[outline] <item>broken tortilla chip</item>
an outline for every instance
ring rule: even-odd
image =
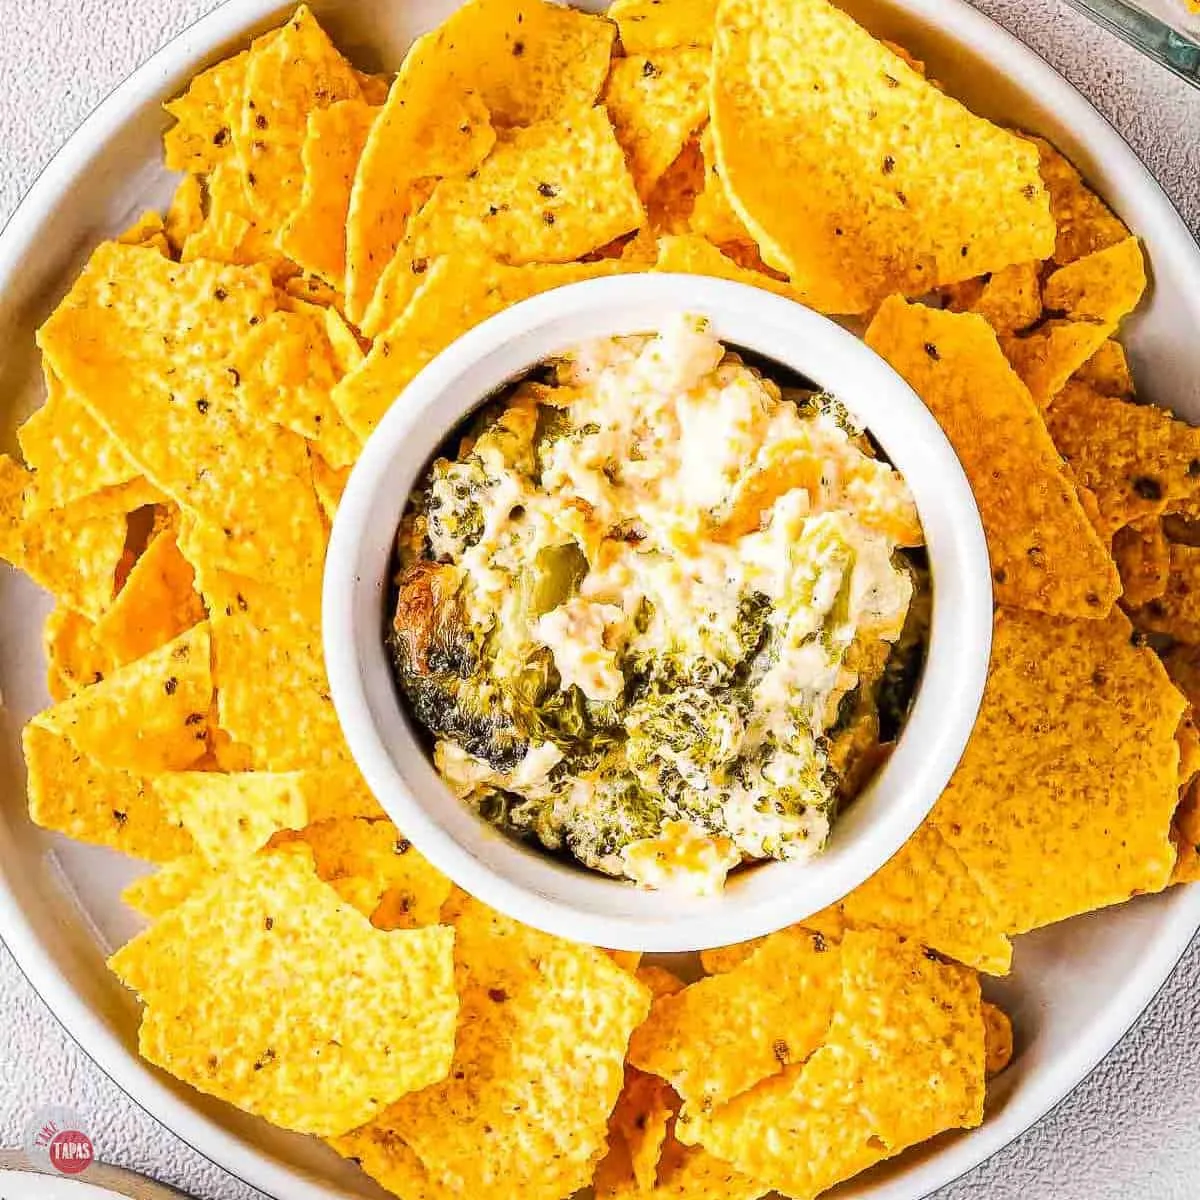
[[[219,882],[226,872],[223,865],[214,864],[201,854],[191,852],[164,863],[156,870],[135,880],[121,891],[121,900],[140,915],[155,919],[181,904],[184,900]]]
[[[269,854],[246,861],[201,895],[185,900],[110,958],[111,969],[145,1001],[138,1048],[146,1058],[197,1088],[290,1129],[329,1136],[345,1132],[365,1122],[402,1095],[442,1077],[451,1059],[457,1006],[453,978],[453,932],[445,927],[389,932],[378,931],[319,880],[305,854]]]
[[[116,665],[104,648],[97,644],[94,636],[95,624],[66,605],[59,604],[47,617],[43,632],[43,642],[48,664],[48,689],[54,701],[62,701],[82,688],[100,682]]]
[[[628,55],[645,54],[680,46],[711,46],[717,5],[715,0],[613,0],[607,11],[608,18],[616,22],[624,50]]]
[[[929,817],[990,899],[1004,931],[1018,933],[1125,900],[1135,893],[1157,891],[1166,886],[1175,857],[1169,834],[1178,791],[1178,750],[1174,736],[1185,706],[1155,654],[1136,639],[1126,617],[1116,610],[1104,621],[1073,621],[1001,608],[996,615],[991,671],[977,723],[958,769]]]
[[[1129,232],[1096,194],[1089,189],[1074,166],[1054,147],[1043,139],[1034,137],[1029,139],[1037,146],[1040,158],[1039,169],[1050,196],[1051,210],[1057,230],[1053,259],[1058,265],[1063,266],[1122,241],[1129,236]]]
[[[1012,1022],[1006,1013],[995,1004],[985,1001],[981,1004],[985,1030],[985,1060],[987,1077],[991,1078],[1006,1068],[1012,1059],[1014,1044]]]
[[[997,601],[1058,614],[1103,618],[1119,594],[1119,577],[1109,554],[1090,523],[1029,393],[1005,360],[991,328],[980,316],[937,311],[893,297],[882,305],[866,334],[867,344],[889,362],[919,394],[942,427],[962,462],[978,503],[988,542]]]
[[[979,118],[934,87],[847,15],[824,0],[728,0],[718,7],[712,78],[712,126],[719,170],[734,207],[756,241],[767,264],[783,272],[810,306],[833,313],[863,313],[894,292],[921,295],[933,288],[1051,255],[1055,228],[1039,172],[1036,149],[1021,138]]]
[[[1139,607],[1163,595],[1167,588],[1171,565],[1169,545],[1160,518],[1150,517],[1133,523],[1117,531],[1113,539],[1113,556],[1120,574],[1123,588],[1123,603],[1128,607]]]
[[[60,733],[33,722],[24,728],[22,742],[26,766],[30,818],[38,825],[87,843],[103,845],[152,862],[164,862],[190,853],[194,847],[190,836],[165,810],[145,779],[120,769],[100,765]]]
[[[1138,629],[1169,635],[1179,641],[1187,643],[1200,643],[1200,547],[1172,542],[1168,547],[1169,555],[1166,576],[1166,586],[1162,592],[1131,611],[1131,618]]]
[[[1074,321],[1089,321],[1113,327],[1134,309],[1144,293],[1147,282],[1144,258],[1139,239],[1130,237],[1114,245],[1088,255],[1060,268],[1047,278],[1043,292],[1043,301],[1046,308]]]
[[[971,311],[983,316],[997,333],[1002,335],[1013,334],[1037,322],[1041,315],[1042,305],[1038,262],[1015,264],[991,275],[985,280],[973,280],[947,288],[951,311]]]
[[[163,106],[176,122],[164,135],[164,161],[168,170],[207,174],[233,153],[233,124],[236,119],[251,53],[245,51],[219,63],[195,77],[184,94]]]
[[[1124,348],[1119,342],[1109,339],[1080,367],[1072,378],[1077,381],[1088,385],[1103,395],[1131,399],[1135,396],[1135,385]]]
[[[1051,406],[1071,377],[1090,360],[1111,335],[1115,326],[1082,321],[1068,321],[1055,318],[1044,323],[1030,333],[1020,337],[1004,337],[1001,342],[1004,353],[1040,408],[1044,410]]]
[[[690,235],[661,237],[658,243],[658,256],[654,267],[656,271],[706,275],[742,283],[793,298],[795,294],[789,284],[757,271],[747,270],[702,238]]]

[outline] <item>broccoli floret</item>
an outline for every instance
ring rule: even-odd
[[[470,455],[458,463],[439,458],[432,466],[430,484],[422,500],[427,522],[427,535],[436,558],[443,561],[457,561],[465,551],[478,543],[484,530],[482,498],[490,484],[482,461],[477,455]]]
[[[703,790],[737,757],[745,728],[742,706],[732,693],[715,693],[699,688],[687,688],[676,691],[653,691],[642,697],[629,709],[626,720],[628,735],[626,753],[630,766],[644,786],[662,789],[664,770],[671,769],[689,786]]]

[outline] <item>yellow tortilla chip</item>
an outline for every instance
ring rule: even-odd
[[[936,827],[927,820],[889,862],[836,906],[849,928],[888,928],[963,964],[996,975],[1008,974],[1013,948],[1004,933],[999,913],[993,907],[988,896]]]
[[[985,1056],[986,1074],[990,1078],[998,1074],[1006,1068],[1012,1058],[1014,1046],[1012,1022],[1006,1013],[995,1004],[985,1001],[981,1005],[985,1031]]]
[[[1084,183],[1075,167],[1048,142],[1040,138],[1031,138],[1038,148],[1040,159],[1040,172],[1050,195],[1051,209],[1057,228],[1053,259],[1061,266],[1116,244],[1129,236],[1129,232],[1100,199]]]
[[[225,876],[224,865],[214,864],[201,854],[189,853],[165,863],[152,873],[138,878],[122,890],[121,900],[140,915],[155,920],[190,897],[216,884]]]
[[[654,999],[678,993],[686,986],[683,981],[669,970],[656,964],[637,965],[634,973],[639,981],[649,989]]]
[[[38,510],[35,477],[6,455],[0,455],[0,559],[18,567],[65,605],[96,621],[112,601],[127,536],[127,513],[153,500],[156,493],[139,481],[98,492],[62,508]]]
[[[515,267],[488,260],[448,257],[432,262],[419,289],[399,320],[378,337],[360,367],[340,382],[332,397],[347,424],[364,440],[415,375],[457,337],[487,318],[520,300],[578,280],[615,272],[620,265],[610,261]]]
[[[195,77],[184,94],[163,106],[177,122],[164,134],[164,162],[168,170],[207,174],[233,153],[233,124],[236,118],[250,57],[249,52],[242,52],[213,66]]]
[[[470,897],[460,895],[451,904],[456,931],[455,962],[461,1009],[454,1058],[447,1079],[396,1103],[375,1122],[334,1143],[340,1153],[360,1159],[365,1169],[387,1186],[407,1187],[410,1195],[452,1193],[483,1200],[520,1196],[560,1200],[586,1184],[606,1142],[607,1122],[622,1086],[624,1053],[630,1034],[647,1012],[648,992],[598,949],[553,938],[498,915]]]
[[[1077,371],[1073,377],[1076,381],[1087,384],[1103,395],[1130,399],[1134,397],[1136,389],[1125,351],[1119,342],[1111,339],[1101,344],[1099,348]]]
[[[1105,529],[1111,532],[1136,520],[1160,515],[1168,504],[1186,500],[1200,492],[1200,433],[1159,408],[1101,395],[1086,384],[1071,381],[1063,390],[1046,416],[1048,427],[1059,452],[1066,458],[1079,481],[1095,493]]]
[[[599,95],[609,69],[615,28],[609,20],[544,0],[474,0],[459,7],[435,32],[437,60],[448,82],[477,92],[497,126],[527,125],[589,108]]]
[[[452,1052],[457,1005],[453,977],[453,931],[444,927],[386,933],[375,929],[317,878],[305,854],[270,854],[242,863],[213,888],[184,901],[111,957],[109,966],[145,1003],[138,1048],[146,1058],[197,1088],[289,1129],[331,1136],[367,1121],[399,1097],[444,1076]]]
[[[165,812],[191,834],[199,853],[216,865],[250,857],[282,829],[303,829],[308,817],[303,773],[248,772],[235,774],[207,771],[172,772],[154,777],[151,785]]]
[[[297,836],[311,846],[318,875],[335,889],[342,899],[379,925],[373,916],[387,897],[384,928],[408,928],[437,923],[452,886],[450,880],[435,869],[388,819],[368,820],[348,817],[323,820],[307,826]]]
[[[1044,410],[1050,407],[1072,376],[1089,361],[1110,336],[1115,327],[1088,322],[1051,319],[1027,335],[1020,337],[1004,337],[1001,342],[1005,355],[1028,389],[1038,406]]]
[[[1170,549],[1160,519],[1152,517],[1136,522],[1117,531],[1113,539],[1113,555],[1121,577],[1125,606],[1139,607],[1162,596],[1167,589],[1170,570]]]
[[[674,1136],[672,1120],[659,1160],[656,1179],[651,1188],[643,1187],[635,1174],[629,1151],[623,1139],[612,1139],[608,1153],[597,1167],[593,1182],[595,1200],[633,1200],[647,1196],[657,1200],[755,1200],[769,1191],[765,1186],[743,1175],[698,1147],[682,1146]]]
[[[259,421],[274,422],[306,439],[334,468],[353,465],[361,450],[361,440],[346,427],[329,396],[342,375],[328,337],[326,321],[322,310],[310,308],[307,312],[274,312],[249,333],[233,358],[238,375],[237,400],[243,411]]]
[[[606,15],[617,24],[622,45],[627,54],[645,54],[680,46],[711,46],[717,5],[715,0],[612,0]]]
[[[597,108],[501,134],[491,154],[468,179],[444,179],[414,219],[411,235],[414,255],[417,259],[473,250],[514,264],[570,262],[639,227],[645,216],[619,143],[604,108]]]
[[[202,621],[205,616],[202,602],[194,587],[194,572],[180,552],[173,531],[165,530],[153,538],[134,566],[112,606],[96,624],[93,634],[96,643],[114,664],[124,664],[146,655]]]
[[[318,454],[311,452],[310,457],[314,487],[323,512],[328,522],[332,524],[343,492],[351,472],[351,467],[333,468]]]
[[[229,158],[218,165],[206,179],[207,213],[201,226],[188,236],[179,257],[185,263],[205,259],[229,264],[248,266],[260,264],[268,268],[273,279],[280,283],[297,273],[297,268],[282,256],[275,247],[272,230],[260,223],[251,206],[246,178],[237,158]]]
[[[141,214],[136,221],[116,238],[119,243],[153,249],[158,253],[166,257],[171,257],[171,247],[166,235],[163,217],[156,211],[150,210]]]
[[[679,1101],[669,1084],[662,1079],[627,1065],[623,1088],[610,1118],[610,1139],[622,1138],[629,1153],[630,1167],[638,1187],[647,1192],[654,1188],[660,1159],[667,1137],[669,1125],[679,1107]]]
[[[187,240],[202,227],[204,221],[203,204],[203,185],[199,177],[188,174],[176,189],[164,218],[164,232],[174,258],[179,257]]]
[[[734,207],[771,266],[783,272],[810,306],[833,313],[861,313],[895,292],[921,295],[938,286],[1050,256],[1055,232],[1034,146],[973,114],[934,86],[827,0],[728,0],[718,7],[712,78],[712,127],[720,172]]]
[[[179,505],[223,533],[230,567],[292,581],[321,572],[324,534],[301,439],[246,412],[238,397],[239,374],[230,370],[239,342],[273,310],[275,293],[264,267],[246,269],[207,262],[176,264],[139,249],[107,243],[99,247],[70,293],[40,331],[38,341],[68,390],[76,393],[150,479]]]
[[[1097,251],[1055,271],[1046,281],[1043,295],[1044,307],[1074,321],[1089,321],[1113,327],[1135,308],[1145,290],[1147,282],[1143,252],[1137,237],[1130,237],[1112,246]]]
[[[107,488],[130,482],[141,474],[113,437],[93,416],[77,396],[68,393],[57,376],[49,369],[46,373],[47,396],[42,406],[34,411],[16,431],[25,463],[37,473],[37,485],[30,497],[32,510],[63,508],[77,500]]]
[[[985,280],[974,280],[948,288],[951,311],[971,311],[983,316],[998,334],[1007,335],[1026,328],[1038,321],[1042,311],[1042,304],[1038,262],[1015,264],[991,275]]]
[[[34,725],[69,739],[77,749],[100,765],[146,774],[186,769],[203,756],[213,689],[208,623],[202,623],[149,655],[118,669],[103,680],[33,717]]]
[[[1150,599],[1130,613],[1137,628],[1157,633],[1167,634],[1180,641],[1190,643],[1200,642],[1200,547],[1177,543],[1170,543],[1166,585],[1159,596]]]
[[[1107,550],[1092,527],[1030,395],[1004,359],[991,328],[980,316],[937,311],[893,297],[882,305],[866,335],[867,343],[901,374],[930,408],[959,456],[975,494],[987,536],[997,601],[1058,614],[1103,618],[1119,593],[1119,578]]]
[[[989,897],[1006,932],[1019,933],[1165,887],[1175,858],[1169,833],[1178,790],[1178,750],[1174,736],[1185,705],[1156,656],[1135,637],[1126,617],[1117,610],[1104,621],[1071,621],[1000,608],[995,621],[991,672],[977,724],[956,772],[930,818]]]
[[[704,164],[703,186],[696,198],[690,221],[692,231],[719,245],[735,242],[752,242],[752,237],[733,206],[721,175],[710,123],[699,140]]]
[[[646,200],[646,222],[632,240],[622,247],[622,257],[627,260],[640,248],[634,244],[639,242],[646,262],[654,262],[656,239],[661,234],[684,234],[691,231],[691,221],[696,204],[704,186],[704,163],[698,138],[687,142],[673,163],[667,168]]]
[[[303,591],[289,591],[238,577],[200,571],[200,584],[212,624],[215,680],[220,727],[251,751],[255,769],[277,771],[335,767],[344,764],[348,756],[330,697],[320,638],[319,593],[315,586]]]
[[[652,57],[636,55],[614,61],[603,96],[617,139],[625,154],[638,196],[645,202],[668,168],[675,161],[694,133],[706,122],[708,113],[708,84],[711,53],[707,48],[686,47],[655,52]]]
[[[303,186],[299,203],[285,223],[280,234],[280,247],[290,259],[339,290],[344,289],[346,248],[345,226],[356,168],[377,110],[360,99],[349,99],[310,111],[302,150]]]
[[[165,811],[146,780],[122,770],[101,765],[58,732],[34,723],[27,725],[21,736],[28,778],[29,814],[37,825],[60,832],[76,840],[106,846],[149,861],[165,862],[193,851],[191,837]]]
[[[301,189],[304,178],[303,150],[309,113],[343,100],[362,101],[356,73],[327,37],[306,5],[301,5],[285,25],[252,46],[233,134],[248,199],[256,221],[274,239],[303,201]]]
[[[702,238],[690,235],[661,237],[658,244],[658,257],[654,267],[656,271],[698,274],[731,280],[793,298],[795,293],[789,284],[762,273],[744,268]]]
[[[358,163],[349,203],[346,234],[346,312],[352,321],[362,321],[381,275],[402,242],[410,218],[427,196],[427,179],[466,174],[476,168],[493,146],[495,138],[487,108],[469,86],[453,86],[445,71],[445,26],[417,41],[407,54],[383,108],[372,125]]]
[[[726,973],[703,979],[678,993],[656,1000],[646,1021],[633,1033],[628,1058],[632,1066],[667,1079],[687,1104],[705,1108],[726,1101],[805,1058],[822,1042],[828,1028],[839,982],[839,948],[820,934],[795,926],[770,936],[749,958]]]
[[[827,1037],[807,1061],[790,1066],[707,1115],[685,1109],[675,1129],[680,1141],[697,1144],[765,1186],[793,1196],[811,1196],[945,1129],[979,1126],[983,1115],[985,1059],[984,1030],[977,976],[965,969],[929,958],[916,944],[882,932],[850,932],[842,944],[840,977],[833,985],[838,996]]]
[[[47,618],[43,633],[43,644],[48,664],[48,689],[54,702],[62,700],[84,687],[100,682],[116,666],[109,654],[97,644],[94,635],[95,624],[65,605],[57,605]]]

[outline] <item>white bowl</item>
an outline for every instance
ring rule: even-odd
[[[992,598],[986,541],[972,493],[950,444],[921,401],[886,363],[839,325],[789,300],[736,283],[687,275],[645,274],[589,280],[532,298],[494,317],[453,343],[405,388],[367,443],[338,508],[326,561],[323,607],[324,648],[332,695],[348,744],[373,793],[410,840],[460,886],[499,910],[549,932],[614,948],[644,951],[696,950],[742,941],[793,923],[840,899],[880,868],[914,832],[948,781],[972,728],[984,687],[990,646]],[[589,338],[653,332],[669,312],[702,315],[722,341],[762,354],[834,393],[873,434],[910,485],[923,524],[932,572],[933,614],[927,660],[911,716],[887,765],[836,821],[827,850],[810,861],[762,864],[732,876],[721,896],[698,897],[645,889],[566,863],[504,834],[478,816],[439,779],[397,695],[383,635],[397,526],[412,490],[430,460],[470,410],[539,363]]]

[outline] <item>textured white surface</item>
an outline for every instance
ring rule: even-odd
[[[1200,988],[1200,946],[1196,943],[1157,1000],[1106,1062],[1047,1119],[979,1169],[939,1195],[939,1199],[1025,1200],[1042,1196],[1068,1200],[1176,1200],[1200,1196],[1200,1026],[1194,1015]],[[214,6],[214,0],[0,0],[0,221],[5,220],[41,167],[93,106],[136,65],[187,23]],[[20,1144],[28,1117],[45,1104],[67,1104],[82,1114],[93,1136],[99,1157],[149,1173],[206,1200],[247,1200],[258,1195],[186,1147],[118,1091],[65,1035],[0,948],[0,1147]],[[981,8],[1016,32],[1082,89],[1122,132],[1161,182],[1195,233],[1200,231],[1200,95],[1090,25],[1059,0],[976,0]]]

